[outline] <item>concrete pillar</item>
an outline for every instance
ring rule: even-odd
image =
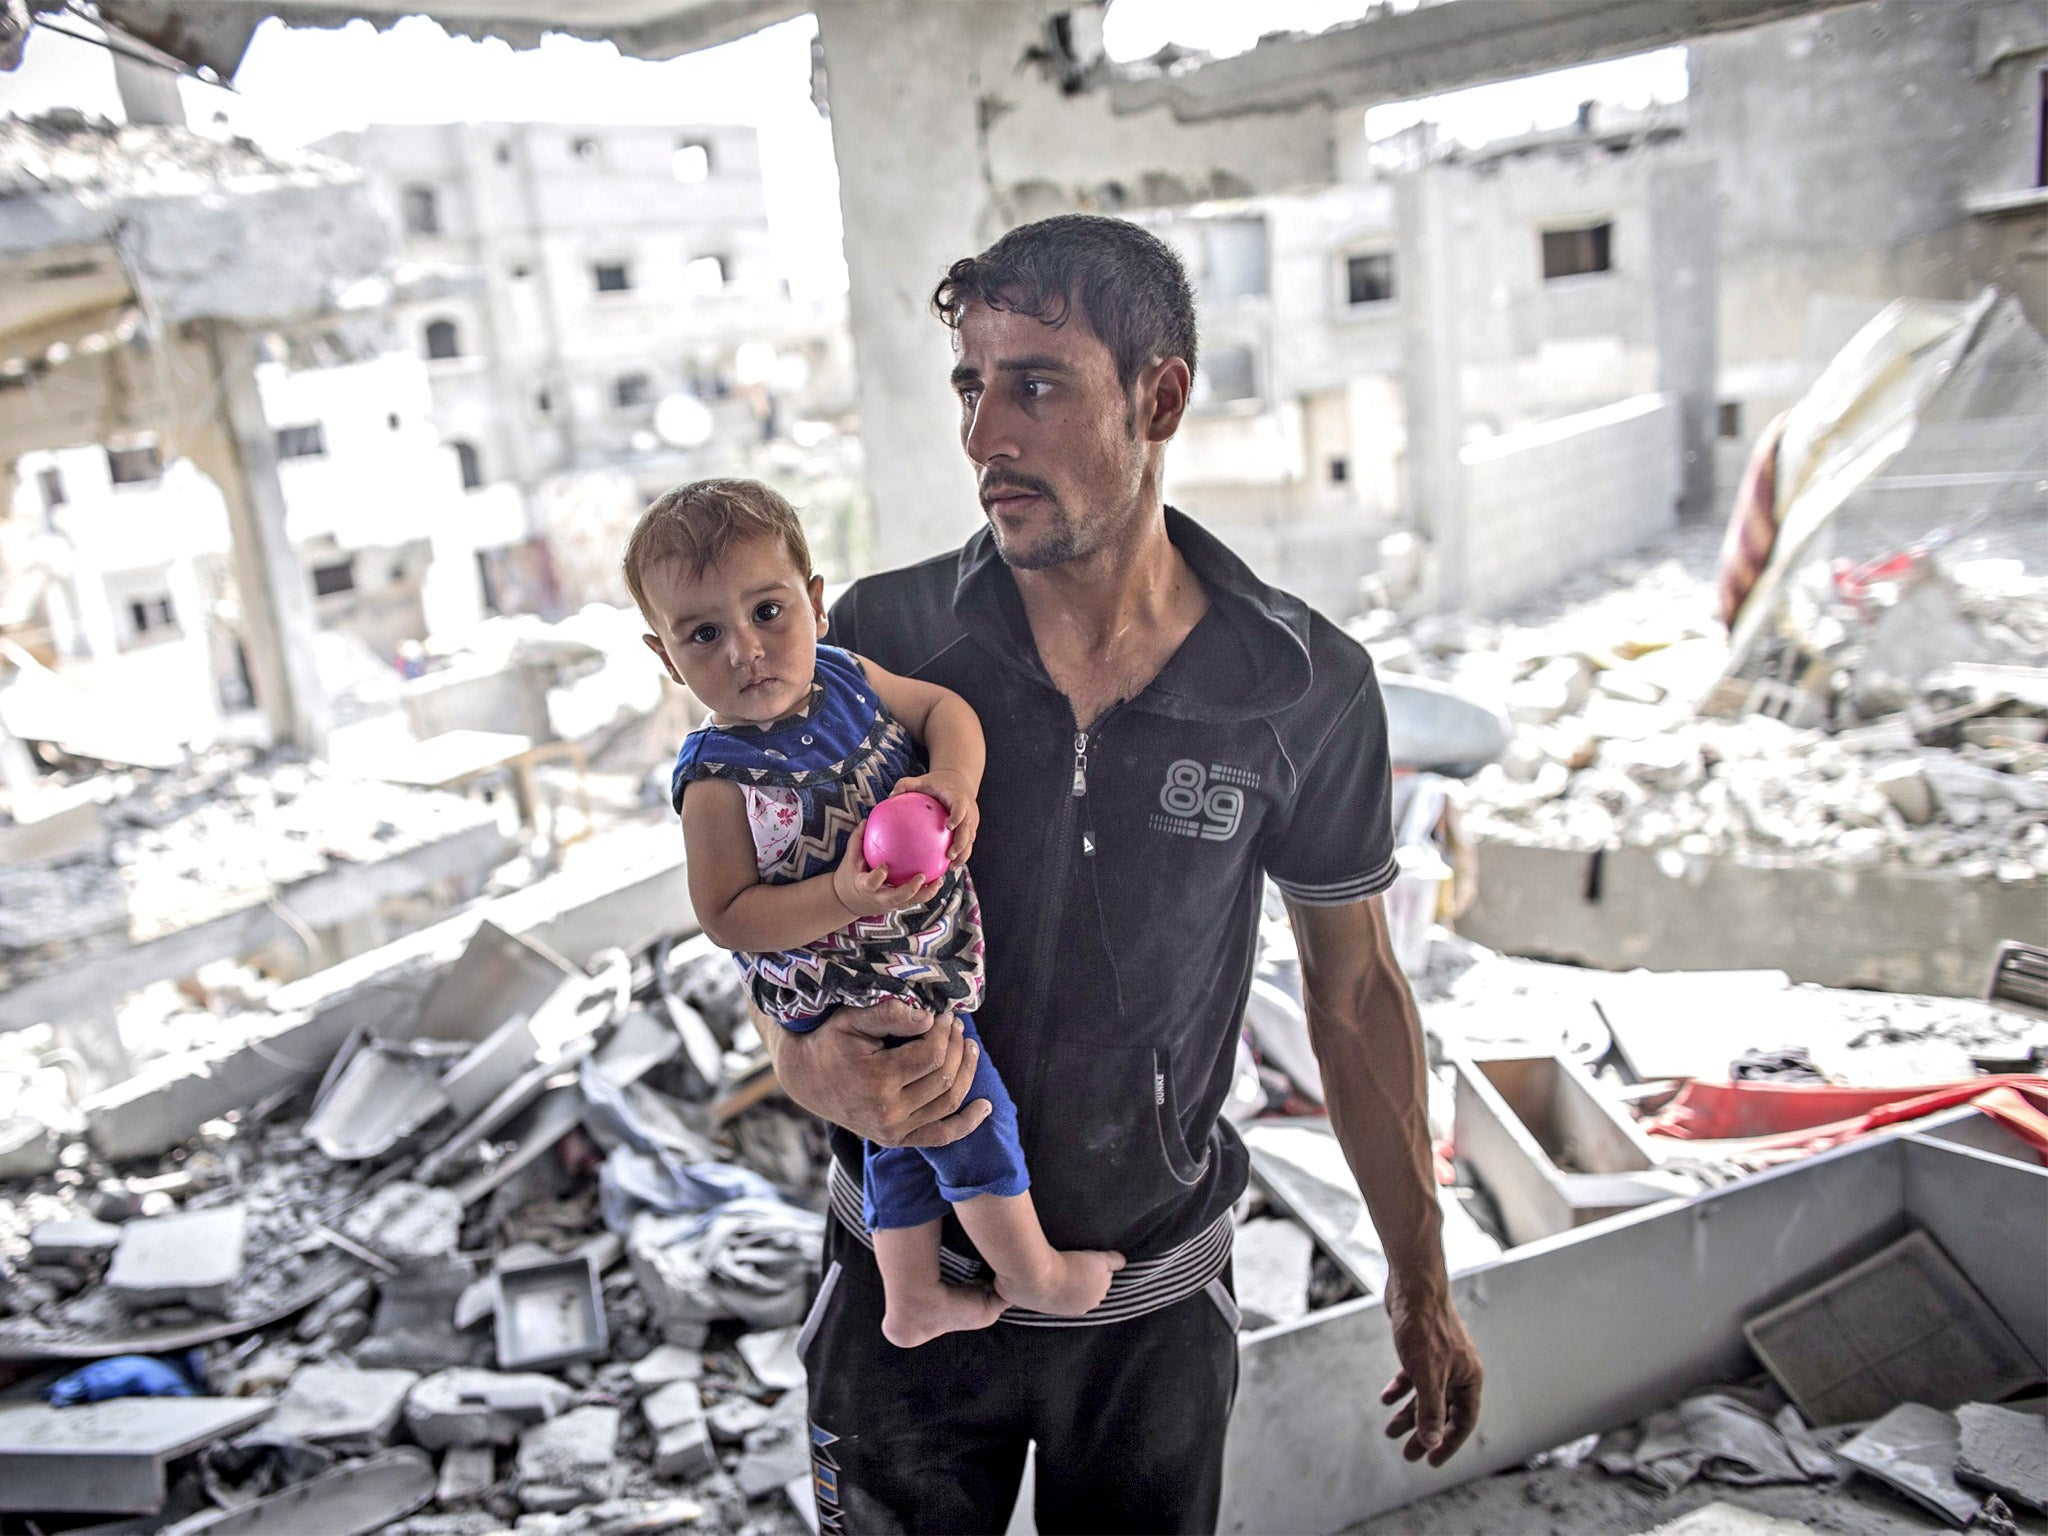
[[[255,376],[256,338],[231,321],[202,321],[220,400],[217,431],[193,433],[188,445],[196,462],[217,482],[227,506],[233,543],[234,567],[252,683],[275,742],[317,753],[324,749],[329,720],[314,658],[315,622],[310,583],[289,540],[273,430],[264,414]]]
[[[1653,333],[1657,352],[1657,389],[1679,401],[1681,466],[1680,516],[1706,519],[1719,514],[1715,490],[1715,451],[1718,423],[1717,377],[1719,204],[1717,171],[1713,162],[1660,166],[1648,174],[1646,192],[1650,242],[1649,268]]]
[[[1001,220],[984,165],[985,98],[1003,85],[1036,35],[1045,8],[1031,0],[980,0],[974,4],[908,0],[824,0],[817,8],[842,206],[867,484],[872,502],[874,560],[881,569],[915,561],[958,543],[982,522],[972,474],[958,442],[948,333],[928,311],[930,292],[951,262],[982,248],[1000,232]]]
[[[1451,221],[1452,190],[1442,170],[1429,166],[1396,179],[1396,280],[1402,332],[1402,388],[1406,419],[1404,491],[1409,518],[1431,541],[1432,607],[1452,610],[1464,601],[1468,586],[1468,553],[1461,451],[1464,425],[1455,271],[1457,242]]]

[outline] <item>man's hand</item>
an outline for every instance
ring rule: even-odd
[[[908,776],[899,780],[891,792],[892,796],[913,792],[923,793],[940,802],[948,810],[948,828],[954,832],[949,847],[949,858],[953,867],[958,868],[968,862],[978,829],[979,815],[975,790],[963,774],[935,768],[924,775]]]
[[[890,884],[888,869],[869,869],[864,856],[865,819],[850,835],[845,854],[832,873],[834,895],[853,917],[877,916],[922,905],[936,895],[943,883],[943,876],[922,882],[912,879],[899,884]],[[915,1034],[922,1031],[904,1031]]]
[[[1431,1467],[1439,1467],[1463,1445],[1477,1423],[1483,1371],[1474,1345],[1447,1297],[1411,1307],[1403,1298],[1401,1285],[1390,1279],[1386,1300],[1401,1369],[1380,1395],[1384,1404],[1400,1406],[1384,1431],[1390,1440],[1409,1436],[1402,1455],[1411,1463],[1426,1456]]]
[[[796,1034],[767,1025],[762,1032],[771,1049],[778,1081],[789,1098],[822,1118],[880,1146],[936,1147],[957,1141],[979,1127],[993,1109],[986,1098],[962,1104],[973,1083],[980,1048],[951,1015],[934,1016],[908,1003],[888,1001],[866,1009],[840,1008],[810,1033]],[[892,1049],[883,1045],[887,1037],[915,1037]]]

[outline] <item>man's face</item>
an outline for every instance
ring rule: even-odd
[[[720,562],[694,578],[681,560],[666,560],[646,570],[642,579],[654,633],[643,637],[675,681],[688,688],[721,722],[766,725],[796,713],[808,700],[816,664],[816,645],[826,631],[822,577],[804,578],[787,546],[778,537],[759,536],[734,543]]]
[[[952,336],[956,362],[951,379],[960,404],[962,445],[977,471],[980,499],[1001,555],[1012,568],[1038,570],[1084,558],[1115,542],[1139,516],[1150,447],[1138,401],[1119,384],[1112,352],[1071,305],[1062,326],[974,302],[962,313]]]

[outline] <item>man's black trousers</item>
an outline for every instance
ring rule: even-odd
[[[1236,1321],[1222,1296],[1203,1291],[1146,1316],[1100,1326],[1049,1328],[1009,1325],[945,1336],[906,1352],[882,1337],[883,1290],[872,1252],[834,1217],[828,1217],[825,1283],[800,1343],[808,1375],[814,1476],[822,1531],[877,1536],[898,1532],[998,1536],[1007,1526],[1018,1492],[1028,1443],[1036,1443],[1034,1514],[1040,1533],[1213,1532],[1219,1505],[1224,1434],[1237,1379]]]

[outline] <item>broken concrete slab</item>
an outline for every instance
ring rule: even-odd
[[[1961,1443],[1954,1470],[1960,1482],[1998,1494],[2039,1511],[2048,1512],[2048,1421],[2037,1415],[1982,1403],[1967,1403],[1955,1412]]]
[[[388,1443],[411,1390],[419,1379],[418,1372],[396,1369],[362,1369],[345,1365],[310,1365],[297,1372],[278,1403],[271,1429],[341,1451],[371,1451]]]
[[[275,1405],[269,1399],[171,1398],[126,1398],[62,1409],[36,1402],[0,1404],[0,1510],[150,1514],[162,1508],[166,1494],[165,1467],[169,1461],[214,1440],[234,1434],[269,1417]]]
[[[737,1340],[737,1349],[758,1382],[770,1391],[783,1391],[803,1385],[806,1380],[806,1372],[797,1354],[796,1344],[800,1329],[789,1327],[746,1333]]]
[[[418,1269],[453,1252],[460,1239],[463,1205],[451,1192],[401,1180],[384,1185],[338,1222],[338,1231],[404,1269]]]
[[[696,1381],[702,1379],[703,1359],[699,1351],[665,1343],[659,1345],[631,1366],[630,1376],[634,1383],[644,1390],[651,1390],[678,1381]]]
[[[440,1082],[448,1063],[444,1058],[371,1039],[356,1051],[305,1125],[305,1132],[329,1157],[345,1161],[378,1158],[412,1137],[451,1103]]]
[[[469,1261],[459,1259],[386,1279],[379,1284],[379,1299],[371,1334],[353,1351],[357,1362],[367,1366],[453,1367],[473,1363],[479,1344],[457,1328],[454,1316],[459,1299],[475,1281],[475,1268]]]
[[[690,1479],[706,1475],[718,1468],[698,1386],[692,1381],[675,1381],[642,1399],[641,1410],[656,1440],[655,1471],[657,1476]]]
[[[801,1415],[784,1415],[783,1404],[778,1404],[774,1422],[746,1435],[745,1450],[734,1475],[743,1493],[751,1500],[779,1490],[795,1478],[808,1476],[811,1469],[809,1426]]]
[[[44,1221],[31,1229],[29,1261],[32,1265],[48,1264],[87,1265],[113,1251],[121,1242],[123,1229],[118,1225],[90,1219]]]
[[[435,1494],[436,1502],[443,1507],[480,1498],[491,1489],[496,1479],[496,1457],[492,1446],[487,1444],[454,1445],[444,1453]]]
[[[542,1504],[552,1504],[554,1492],[565,1491],[572,1495],[571,1504],[615,1496],[624,1473],[614,1460],[621,1413],[616,1408],[587,1406],[532,1427],[521,1436],[516,1465],[522,1502],[530,1508],[540,1507],[528,1495],[535,1495]]]
[[[399,1447],[348,1463],[252,1503],[228,1510],[209,1511],[168,1528],[162,1536],[305,1536],[316,1531],[321,1536],[369,1536],[422,1507],[434,1496],[435,1476],[431,1461],[415,1447]]]
[[[1970,1525],[1985,1501],[1959,1486],[1953,1473],[1959,1448],[1959,1429],[1954,1415],[1910,1401],[1894,1408],[1838,1449],[1839,1458],[1941,1516],[1959,1529]]]
[[[603,1356],[609,1346],[596,1260],[586,1255],[496,1270],[495,1329],[498,1364],[505,1370],[544,1368]]]
[[[514,1444],[527,1427],[555,1416],[567,1408],[573,1394],[565,1384],[540,1374],[509,1374],[473,1368],[455,1368],[424,1377],[411,1389],[403,1409],[407,1428],[417,1442],[430,1450],[466,1446]]]
[[[1314,1242],[1309,1233],[1295,1222],[1282,1218],[1265,1218],[1242,1223],[1236,1230],[1233,1248],[1233,1286],[1245,1328],[1261,1328],[1294,1321],[1307,1314]]]
[[[773,1416],[770,1410],[754,1400],[744,1397],[730,1397],[706,1411],[705,1419],[715,1439],[719,1444],[737,1445],[743,1443],[747,1434],[768,1424]]]
[[[124,1225],[105,1279],[106,1286],[126,1303],[138,1308],[181,1303],[203,1312],[226,1312],[229,1295],[242,1270],[246,1212],[239,1205],[131,1221]]]

